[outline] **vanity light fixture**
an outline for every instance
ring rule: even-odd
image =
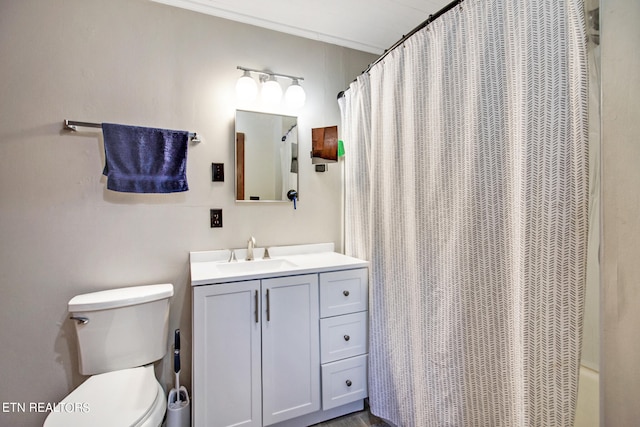
[[[240,103],[248,103],[255,100],[257,93],[257,85],[250,73],[257,73],[261,85],[261,97],[267,105],[274,106],[280,103],[282,96],[282,87],[275,77],[290,79],[291,83],[285,94],[285,100],[287,107],[296,109],[301,108],[304,104],[306,99],[306,95],[299,82],[305,79],[298,77],[274,73],[269,71],[258,70],[237,66],[238,69],[244,72],[236,84],[236,90],[237,98]]]

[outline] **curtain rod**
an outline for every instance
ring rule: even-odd
[[[454,0],[433,14],[430,14],[428,18],[417,26],[386,50],[361,73],[362,74],[368,73],[375,65],[383,60],[388,54],[401,45],[408,39],[416,33],[430,24],[435,20],[447,12],[463,2],[463,0]],[[344,96],[344,91],[338,92],[338,99]]]
[[[102,123],[98,123],[86,122],[67,120],[65,118],[63,126],[65,130],[77,131],[79,127],[102,128]],[[200,138],[197,133],[193,133],[189,132],[189,138],[191,142],[197,143],[201,142]]]

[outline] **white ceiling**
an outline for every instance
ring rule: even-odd
[[[411,30],[450,2],[449,0],[267,0],[151,0],[158,2],[282,32],[373,53],[380,54]]]

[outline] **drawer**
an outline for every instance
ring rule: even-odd
[[[326,410],[359,400],[367,397],[367,355],[362,355],[322,365],[322,409]]]
[[[328,317],[368,310],[368,270],[365,268],[362,269],[339,271],[320,274],[320,317]]]
[[[368,311],[327,318],[321,319],[320,324],[321,350],[321,363],[326,363],[342,359],[367,353],[367,325]]]

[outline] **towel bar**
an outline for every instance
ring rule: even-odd
[[[64,123],[64,129],[73,131],[77,131],[79,127],[102,128],[102,123],[96,123],[76,121],[66,120],[65,118]],[[201,141],[197,133],[189,133],[190,142],[197,143],[201,142]]]

